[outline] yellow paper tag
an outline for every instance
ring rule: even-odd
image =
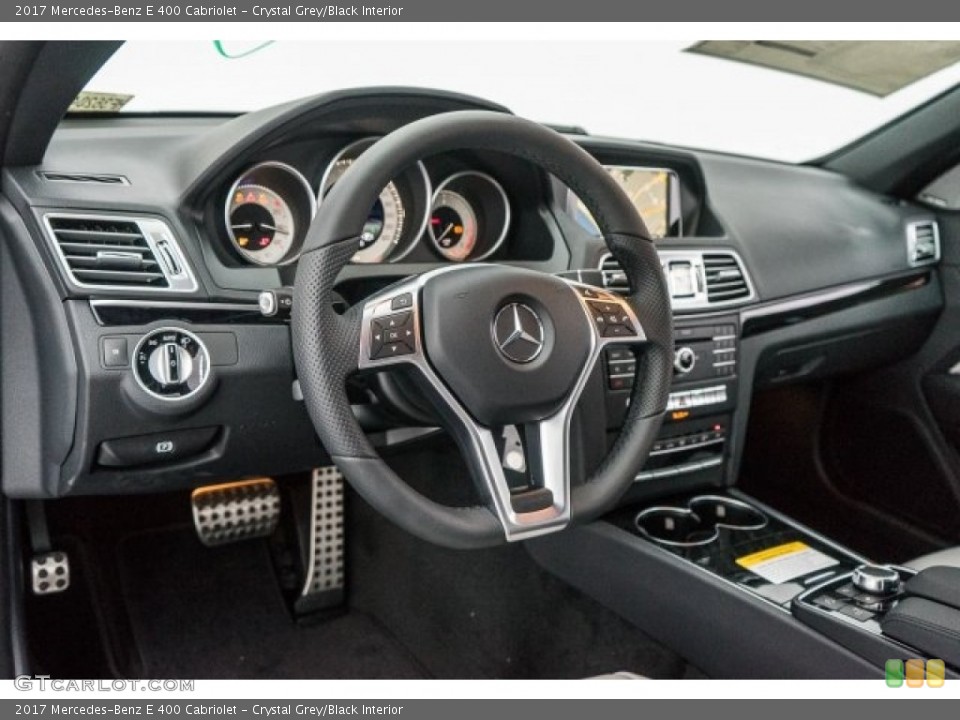
[[[838,564],[837,560],[799,541],[795,541],[776,546],[735,559],[737,564],[768,581],[776,584],[790,581],[816,571]]]

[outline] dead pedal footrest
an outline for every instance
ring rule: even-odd
[[[190,494],[195,528],[202,543],[208,546],[216,546],[247,539],[270,536],[277,527],[280,516],[280,496],[275,482],[269,478],[258,478],[197,488]]]
[[[342,603],[345,582],[344,561],[344,479],[338,468],[331,466],[315,469],[312,476],[309,551],[304,584],[296,604],[298,612],[309,612]]]

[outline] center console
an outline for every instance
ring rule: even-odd
[[[937,658],[945,678],[960,674],[960,568],[930,568],[919,573],[907,568],[877,565],[769,507],[735,491],[692,491],[621,507],[600,522],[527,544],[531,553],[541,565],[617,611],[663,643],[697,660],[710,677],[761,678],[881,678],[888,661]]]
[[[699,480],[705,475],[717,483],[722,477],[722,468],[737,391],[739,321],[737,315],[719,315],[708,318],[676,319],[674,334],[674,378],[663,428],[651,452],[649,461],[637,477],[637,482],[696,475]],[[610,430],[619,428],[626,412],[633,383],[636,359],[628,348],[618,347],[606,350],[605,365],[607,423]]]

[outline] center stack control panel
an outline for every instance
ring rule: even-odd
[[[676,318],[674,333],[674,377],[663,428],[653,447],[650,460],[637,479],[642,480],[665,478],[706,470],[721,472],[731,414],[734,409],[738,374],[739,330],[738,317],[733,315],[712,317],[708,320]],[[637,358],[628,347],[612,347],[605,352],[604,365],[607,399],[608,429],[615,430],[621,426],[628,406],[635,376]]]

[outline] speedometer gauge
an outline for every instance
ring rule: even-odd
[[[316,202],[311,188],[304,177],[295,169],[282,163],[269,161],[254,165],[235,180],[226,197],[224,220],[227,234],[236,252],[247,262],[263,266],[275,266],[293,262],[298,257],[311,221],[316,210]]]
[[[429,178],[422,163],[416,163],[401,173],[385,186],[374,203],[362,228],[356,228],[360,238],[359,249],[351,260],[355,263],[375,263],[396,262],[407,254],[414,246],[425,229],[430,202],[431,191]],[[327,167],[320,182],[318,200],[321,205],[329,192],[360,155],[379,139],[372,137],[353,142],[337,152]]]
[[[374,205],[360,235],[360,250],[354,255],[353,262],[362,263],[382,263],[388,259],[400,243],[404,227],[406,212],[395,183],[391,182],[381,193]],[[342,158],[332,165],[324,179],[325,190],[328,191],[350,166],[354,162],[354,158]]]

